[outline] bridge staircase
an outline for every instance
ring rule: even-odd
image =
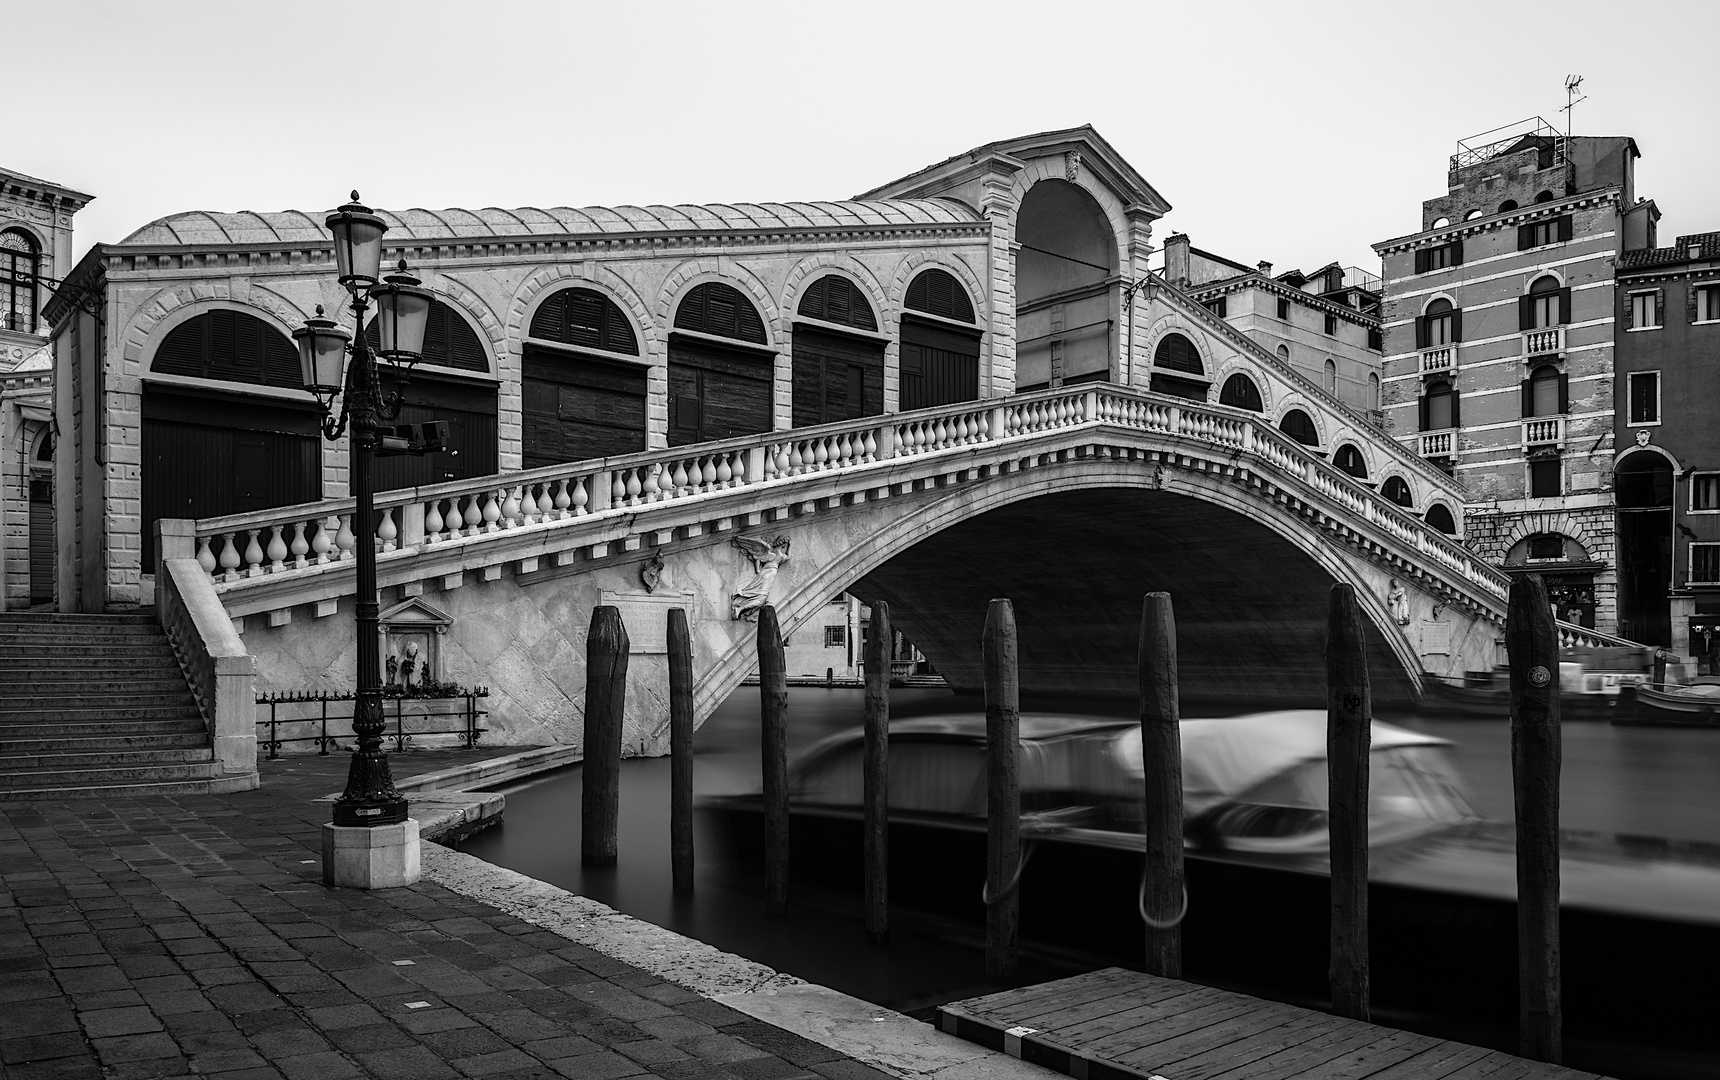
[[[207,723],[163,631],[152,615],[0,613],[0,801],[119,795],[210,793],[255,786],[249,781],[223,775],[215,760]]]

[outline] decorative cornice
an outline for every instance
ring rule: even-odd
[[[1501,214],[1484,217],[1434,230],[1403,236],[1374,244],[1371,248],[1378,254],[1383,255],[1441,244],[1496,228],[1525,223],[1569,211],[1596,205],[1621,202],[1621,188],[1611,187],[1547,203],[1534,204]]]
[[[1376,329],[1382,325],[1378,316],[1370,316],[1353,308],[1296,289],[1254,271],[1200,286],[1190,286],[1185,291],[1198,300],[1203,297],[1239,292],[1246,288],[1255,287],[1272,294],[1295,300],[1317,310],[1338,315],[1367,328]]]

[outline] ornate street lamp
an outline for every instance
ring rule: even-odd
[[[344,791],[334,804],[333,826],[373,828],[407,821],[407,801],[393,785],[387,753],[381,748],[384,725],[379,647],[376,553],[371,537],[374,517],[373,458],[380,447],[417,453],[430,449],[399,436],[391,422],[398,417],[402,401],[399,390],[384,392],[377,364],[378,355],[395,370],[399,386],[422,353],[431,297],[400,261],[397,274],[379,275],[385,221],[357,201],[356,190],[350,203],[329,214],[326,224],[332,234],[340,284],[349,291],[357,333],[350,333],[323,315],[323,308],[293,335],[298,344],[304,385],[321,406],[323,435],[337,442],[350,425],[351,486],[355,504],[351,528],[361,538],[356,545],[357,689],[353,727],[357,742]],[[341,841],[325,838],[325,881],[335,884],[375,885],[364,873],[344,875],[332,865]],[[380,347],[373,352],[365,332],[367,311],[375,301]],[[372,850],[366,843],[349,844],[354,853]],[[416,877],[416,847],[414,842],[410,876]],[[337,392],[342,398],[338,417],[332,405]]]

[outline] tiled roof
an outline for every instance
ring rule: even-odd
[[[1720,231],[1678,237],[1673,246],[1622,252],[1619,263],[1620,269],[1637,269],[1678,264],[1691,261],[1707,261],[1720,260]],[[1694,260],[1689,256],[1689,248],[1696,245],[1700,250]]]
[[[984,219],[954,199],[918,199],[786,203],[548,208],[376,211],[389,224],[389,242],[612,233],[803,229],[885,225],[971,223]],[[325,244],[330,236],[322,223],[327,211],[233,212],[192,211],[161,218],[133,232],[116,246],[195,246],[292,242]]]

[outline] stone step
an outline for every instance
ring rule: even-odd
[[[0,724],[0,738],[9,744],[18,739],[70,736],[85,737],[103,735],[150,734],[170,734],[207,731],[207,724],[201,717],[182,713],[178,716],[146,719],[126,718],[87,719],[64,717],[45,718],[26,724]]]
[[[46,723],[129,722],[147,722],[176,721],[188,718],[201,719],[201,713],[194,700],[187,695],[150,705],[120,704],[100,704],[72,709],[63,705],[43,709],[0,711],[0,734],[24,732]]]
[[[170,645],[164,641],[121,646],[99,645],[83,642],[61,646],[35,644],[12,646],[0,646],[0,664],[10,667],[47,663],[61,666],[71,663],[81,663],[87,666],[92,663],[126,659],[161,663],[177,666],[175,655]]]
[[[218,794],[255,789],[259,785],[256,772],[239,776],[215,775],[200,779],[85,786],[44,785],[40,787],[0,788],[0,801],[16,802],[92,798],[115,798],[204,794]]]
[[[124,765],[128,766],[155,765],[208,762],[213,759],[213,751],[206,745],[179,747],[111,749],[98,749],[85,746],[68,750],[54,750],[42,749],[26,753],[0,752],[0,773],[15,773],[39,770],[71,770]]]
[[[151,734],[134,731],[129,733],[102,733],[83,736],[42,736],[34,735],[18,738],[0,738],[0,745],[10,754],[21,754],[161,750],[190,750],[207,748],[209,738],[205,729],[194,732]]]
[[[159,622],[153,614],[106,614],[39,612],[0,612],[0,628],[27,628],[54,625],[88,627],[123,627],[142,626],[159,628]]]
[[[157,627],[147,626],[123,627],[95,627],[85,628],[50,626],[22,629],[0,625],[0,645],[37,642],[70,643],[82,641],[131,642],[167,641],[164,631]]]
[[[0,657],[0,680],[15,682],[29,680],[33,674],[45,681],[83,674],[110,672],[136,673],[161,678],[176,678],[183,682],[184,676],[171,654],[165,658],[157,656],[116,656],[105,653],[97,653],[80,659],[71,655],[52,657]]]
[[[36,684],[28,693],[20,689],[0,697],[0,718],[9,713],[28,713],[33,714],[65,708],[116,708],[177,705],[195,701],[185,679],[177,680],[117,680],[117,686],[96,691],[89,688],[91,684],[80,684],[74,689],[69,686]]]
[[[50,768],[15,770],[0,770],[0,790],[30,788],[99,786],[108,787],[129,784],[186,781],[210,778],[219,769],[211,759],[201,762],[176,762],[129,764],[62,769]]]
[[[176,691],[190,693],[185,677],[176,669],[165,673],[154,667],[135,670],[107,671],[95,665],[79,668],[48,668],[39,672],[0,671],[0,697],[10,701],[21,695],[44,698],[100,699],[110,694],[168,694]]]

